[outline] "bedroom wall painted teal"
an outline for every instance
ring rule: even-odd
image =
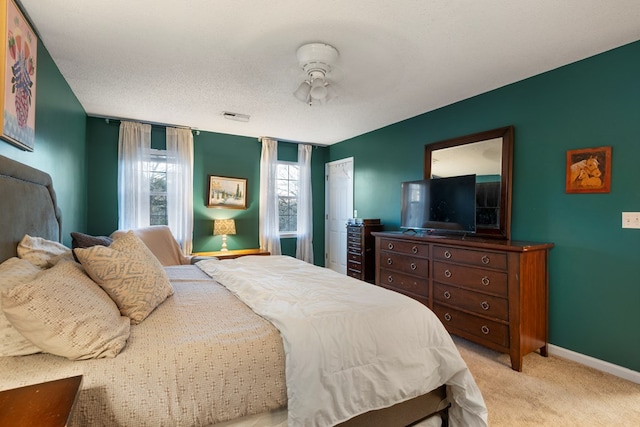
[[[215,251],[221,248],[221,236],[212,236],[213,219],[235,218],[237,234],[228,237],[228,249],[259,248],[258,232],[259,204],[259,167],[261,146],[257,139],[202,131],[194,137],[194,251]],[[89,171],[88,182],[89,189],[87,233],[106,236],[118,227],[117,204],[117,153],[119,122],[114,120],[107,124],[104,119],[89,117],[87,121],[87,159]],[[247,210],[206,208],[207,179],[208,175],[247,178]],[[314,149],[312,157],[312,171],[314,190],[314,233],[324,236],[324,169],[328,148]],[[297,161],[297,144],[279,142],[279,160]],[[164,128],[152,127],[152,147],[161,149],[165,138]],[[324,237],[314,240],[314,255],[317,264],[323,265]],[[282,239],[282,249],[284,254],[295,256],[296,238]]]
[[[0,154],[49,173],[52,178],[63,220],[63,243],[70,245],[70,231],[85,229],[86,223],[86,197],[87,193],[85,152],[86,113],[59,71],[43,44],[39,40],[37,62],[37,84],[35,104],[36,132],[33,152],[23,151],[8,143],[0,140]]]
[[[640,265],[637,261],[640,244],[640,230],[621,230],[620,211],[640,211],[639,171],[636,165],[640,156],[640,78],[640,41],[588,59],[379,130],[324,149],[314,149],[314,251],[317,264],[324,254],[324,162],[351,156],[355,158],[355,205],[360,217],[381,217],[389,230],[397,227],[399,220],[399,185],[400,181],[422,177],[423,144],[511,124],[515,126],[513,238],[555,242],[550,258],[550,337],[553,344],[639,371],[640,367],[640,341],[637,329],[640,324]],[[63,216],[63,243],[70,245],[69,231],[77,230],[106,235],[117,226],[117,209],[115,156],[118,127],[87,116],[43,45],[38,43],[38,90],[36,100],[36,139],[34,152],[23,151],[0,141],[0,153],[52,174]],[[611,193],[570,195],[564,193],[565,150],[602,145],[613,146],[613,176]],[[195,136],[197,154],[212,157],[200,159],[196,174],[218,173],[220,154],[235,150],[226,144],[239,141],[238,152],[249,151],[247,158],[256,158],[259,146],[254,139],[204,133],[202,142]],[[209,211],[200,207],[195,213],[198,232],[196,250],[216,249],[214,240],[205,233]],[[239,170],[257,170],[256,164],[229,152]],[[194,194],[203,201],[204,182],[196,180]],[[293,239],[282,246],[296,247]]]
[[[622,47],[343,142],[330,147],[330,161],[353,156],[355,169],[354,207],[361,217],[380,217],[388,229],[398,229],[400,217],[400,181],[422,178],[424,144],[509,125],[515,125],[512,239],[553,242],[556,246],[550,252],[550,343],[640,372],[640,229],[621,229],[621,211],[640,211],[640,175],[638,165],[640,157],[640,41]],[[567,150],[612,145],[613,155],[611,192],[607,194],[565,194],[565,158]]]

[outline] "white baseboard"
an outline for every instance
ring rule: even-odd
[[[635,383],[640,384],[640,372],[636,371],[588,356],[560,347],[550,344],[548,347],[549,354],[571,360],[584,365],[630,381]]]

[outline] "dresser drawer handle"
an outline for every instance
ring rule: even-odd
[[[417,266],[416,264],[412,262],[410,265],[411,270],[416,270]]]
[[[482,277],[481,281],[482,285],[487,286],[490,284],[490,281],[488,277],[487,276],[483,276],[485,277]]]
[[[413,246],[411,250],[413,254],[417,254],[418,252],[418,248],[415,246]]]
[[[488,335],[490,332],[490,330],[488,326],[484,325],[481,328],[481,330],[483,334]]]
[[[488,256],[484,255],[481,259],[482,263],[486,265],[490,263],[490,258]]]
[[[444,275],[448,278],[450,278],[452,275],[451,271],[447,269],[447,270],[444,271]]]
[[[389,242],[391,243],[388,243],[388,248],[389,250],[393,250],[394,248],[394,247],[393,243]]]
[[[446,299],[450,299],[451,297],[451,295],[449,291],[445,291],[443,294]]]
[[[452,316],[448,313],[445,313],[444,317],[446,321],[450,321],[452,320]]]
[[[387,260],[387,264],[390,265],[392,265],[393,262],[391,258],[388,258]]]
[[[389,275],[387,279],[388,283],[393,283],[393,276],[391,275]]]
[[[481,301],[481,305],[480,303],[482,309],[486,311],[487,310],[489,310],[490,306],[490,305],[487,301],[483,301],[482,303]]]
[[[447,259],[451,258],[452,254],[449,250],[446,250],[444,253],[445,258],[447,258]]]

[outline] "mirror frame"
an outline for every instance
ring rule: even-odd
[[[424,170],[424,178],[427,179],[431,178],[432,153],[437,150],[447,148],[498,138],[502,138],[501,176],[500,191],[500,213],[497,227],[477,227],[475,235],[479,237],[490,237],[506,239],[510,239],[512,190],[512,174],[513,152],[514,130],[513,126],[508,126],[491,130],[445,140],[425,145]]]

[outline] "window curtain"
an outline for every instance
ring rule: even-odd
[[[297,231],[296,258],[300,259],[309,263],[313,264],[313,240],[312,197],[311,170],[312,145],[298,144],[299,186],[297,220]]]
[[[150,185],[147,165],[150,159],[151,133],[151,125],[133,122],[121,121],[119,132],[118,157],[118,228],[122,230],[136,229],[150,225]]]
[[[194,161],[193,146],[193,136],[190,129],[166,127],[167,176],[167,215],[168,225],[174,236],[180,245],[184,255],[190,255],[192,251],[193,235],[193,165]]]
[[[259,218],[259,239],[260,249],[268,251],[273,255],[281,255],[281,251],[279,230],[278,198],[276,189],[277,175],[277,141],[269,138],[261,138],[262,145],[262,149],[260,165],[260,195]]]

